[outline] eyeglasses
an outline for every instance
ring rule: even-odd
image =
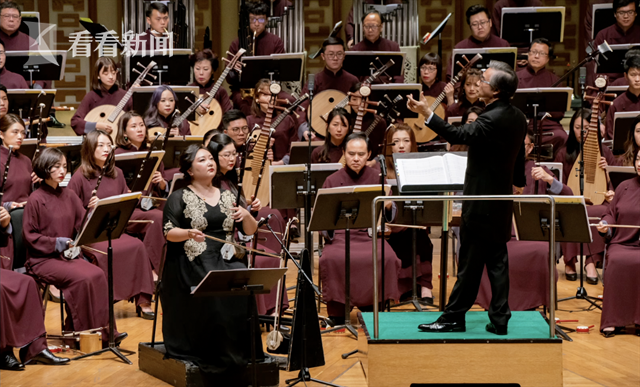
[[[618,11],[617,10],[616,15],[620,17],[629,16],[633,16],[637,13],[636,12],[635,10],[632,10],[628,11]]]
[[[266,19],[264,18],[250,18],[250,23],[257,23],[261,24],[265,23]]]
[[[368,25],[363,25],[363,28],[366,30],[376,30],[380,28],[382,26],[378,24],[366,24]]]
[[[11,14],[8,14],[4,15],[0,15],[5,19],[20,19],[20,15]]]
[[[475,29],[481,26],[483,27],[491,21],[487,20],[483,20],[485,21],[481,21],[475,22],[470,24],[471,28],[473,28]]]
[[[229,159],[236,158],[238,154],[236,153],[238,152],[231,152],[229,153],[219,154],[219,156],[225,158],[225,159]]]
[[[544,57],[548,56],[548,53],[540,51],[531,50],[529,53],[532,56],[537,56]]]
[[[428,66],[424,65],[420,67],[420,71],[432,73],[437,71],[437,67],[435,66]]]
[[[246,134],[249,133],[249,128],[248,126],[244,126],[242,127],[238,127],[230,128],[231,132],[236,133],[237,133],[240,131],[241,131]]]
[[[481,79],[480,82],[484,83],[491,86],[490,82],[485,80],[486,79]]]
[[[344,52],[339,52],[337,53],[331,52],[327,53],[324,54],[329,58],[334,59],[341,59],[345,56]]]

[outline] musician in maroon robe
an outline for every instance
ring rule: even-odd
[[[126,94],[126,90],[120,88],[117,82],[118,66],[112,57],[100,57],[94,65],[91,77],[91,91],[86,94],[77,110],[71,120],[71,125],[77,135],[82,135],[97,129],[105,131],[110,134],[112,132],[117,131],[117,122],[91,122],[85,121],[85,116],[94,108],[105,105],[111,105],[116,106],[122,101]],[[129,99],[122,110],[125,111],[132,109],[132,99]]]
[[[41,280],[55,286],[63,292],[67,311],[66,330],[80,331],[102,327],[103,346],[108,340],[109,323],[108,286],[106,276],[100,268],[84,260],[81,253],[74,259],[67,258],[64,252],[73,257],[69,244],[80,230],[85,212],[82,202],[72,190],[62,188],[59,184],[63,181],[67,171],[67,163],[63,153],[55,148],[46,148],[34,163],[34,172],[44,181],[30,197],[25,209],[23,224],[23,234],[27,249],[27,270],[35,275]],[[119,334],[114,326],[116,345],[128,336],[125,332]]]
[[[166,43],[165,49],[169,49],[171,44],[171,39],[173,39],[173,34],[167,31],[170,26],[169,8],[164,3],[160,2],[151,2],[145,13],[146,17],[146,23],[150,26],[139,39],[140,43],[138,47],[138,52],[143,52],[147,55],[150,55],[150,50],[157,50],[159,45],[163,45],[165,41]],[[131,49],[134,50],[133,43]]]
[[[184,119],[178,128],[173,125],[179,115],[176,111],[177,97],[174,91],[168,86],[163,85],[156,88],[150,100],[149,105],[144,115],[144,123],[148,129],[157,128],[168,129],[170,126],[169,136],[180,136],[191,135],[189,120]]]
[[[589,42],[591,42],[597,35],[592,36],[593,28],[593,6],[596,4],[601,4],[610,3],[612,0],[590,0],[587,5],[584,22],[584,46],[587,47]]]
[[[154,280],[159,272],[165,243],[162,220],[163,214],[160,206],[155,206],[151,200],[143,199],[142,205],[135,209],[131,217],[132,220],[150,220],[154,223],[130,223],[127,228],[127,232],[132,235],[138,235],[142,239],[154,271]],[[115,155],[134,152],[149,152],[148,132],[140,115],[132,111],[124,114],[119,122],[118,133],[116,137],[116,146]],[[161,198],[167,196],[169,189],[169,183],[164,177],[164,164],[161,160],[159,167],[152,178],[150,189],[143,192],[145,196],[149,195]],[[151,206],[146,205],[149,201]]]
[[[12,114],[8,114],[0,120],[0,138],[2,141],[0,148],[0,180],[4,176],[4,172],[6,167],[9,154],[9,145],[13,148],[6,181],[4,183],[2,199],[2,206],[9,211],[13,210],[22,211],[32,191],[32,183],[39,181],[32,171],[32,164],[30,159],[18,151],[23,141],[26,136],[24,122],[16,115]],[[0,246],[0,254],[9,258],[9,260],[0,259],[0,267],[10,270],[12,269],[14,254],[14,244],[13,235],[9,234],[6,245]]]
[[[491,33],[492,24],[490,11],[486,7],[476,4],[468,8],[466,12],[466,19],[472,33],[470,37],[459,42],[455,45],[454,49],[470,49],[477,48],[500,47],[510,47],[510,44],[505,40]],[[451,79],[453,70],[450,62],[447,67],[447,81]]]
[[[10,71],[5,68],[6,61],[5,46],[4,42],[0,38],[0,78],[2,83],[6,88],[13,89],[27,89],[28,85],[24,78],[19,74]]]
[[[4,117],[8,112],[9,108],[9,104],[8,100],[7,89],[1,82],[0,85],[0,119]]]
[[[371,11],[362,18],[363,40],[349,49],[352,51],[359,51],[363,52],[374,51],[400,52],[400,48],[398,43],[381,37],[382,30],[384,21],[378,11]],[[372,83],[404,83],[404,79],[403,75],[394,76],[392,79],[385,75],[381,75]],[[363,81],[369,77],[367,76],[360,77],[360,81]]]
[[[311,163],[336,163],[340,161],[343,155],[343,141],[352,131],[349,113],[343,108],[332,109],[327,118],[328,122],[326,130],[326,134],[323,145],[314,149],[311,155]]]
[[[621,112],[636,111],[640,110],[640,56],[631,56],[625,60],[625,72],[624,77],[628,82],[629,88],[623,93],[618,96],[609,107],[606,118],[606,125],[605,139],[612,140],[614,136],[614,120],[616,112]]]
[[[422,91],[425,96],[436,98],[444,91],[447,84],[441,80],[442,68],[442,60],[438,54],[432,53],[426,53],[420,60],[418,64],[419,75],[422,86]],[[451,98],[444,101],[445,105],[451,105],[453,102],[453,94]],[[454,91],[452,87],[450,91]]]
[[[325,247],[319,261],[323,295],[323,299],[327,301],[327,312],[331,319],[339,325],[345,319],[345,230],[336,230],[327,240]],[[353,229],[350,233],[350,302],[351,306],[366,307],[373,304],[372,255],[372,242],[366,229]],[[346,166],[328,177],[325,181],[322,188],[330,188],[363,185],[380,184],[380,172],[376,169],[367,167],[365,163],[369,157],[369,152],[366,135],[359,133],[354,133],[345,138],[345,154]],[[378,251],[381,251],[381,244],[385,242],[385,294],[381,296],[381,300],[397,300],[400,295],[398,288],[398,274],[402,264],[387,242],[379,239]],[[380,265],[382,257],[378,255],[378,265]]]
[[[78,195],[84,207],[92,208],[96,205],[98,200],[129,192],[122,170],[115,166],[115,160],[110,156],[112,141],[109,135],[102,131],[98,130],[88,134],[82,146],[82,164],[73,175],[67,187]],[[113,265],[114,299],[118,301],[132,299],[136,301],[138,315],[146,319],[153,319],[154,315],[151,305],[151,296],[154,291],[152,269],[144,244],[138,238],[124,234],[112,242],[113,252]],[[94,251],[86,253],[94,256],[100,268],[104,270],[106,278],[108,266],[107,255]],[[109,246],[108,241],[93,244],[89,247],[106,253]],[[100,174],[102,174],[102,180],[95,196],[93,194]],[[103,168],[108,159],[107,169]]]
[[[527,66],[517,72],[519,83],[518,87],[521,89],[528,88],[535,88],[550,87],[556,83],[559,78],[553,72],[549,71],[546,67],[552,54],[552,47],[548,40],[544,38],[537,38],[532,41],[529,49]],[[538,125],[542,124],[542,129],[543,133],[551,133],[551,136],[547,135],[542,137],[542,144],[548,144],[549,143],[553,145],[554,154],[558,152],[565,143],[567,139],[567,134],[559,121],[564,118],[564,111],[557,112],[548,112],[551,116],[544,119],[541,124],[538,120]],[[529,129],[533,128],[533,120],[531,119],[529,123]],[[538,127],[533,130],[537,131]]]
[[[195,82],[187,86],[199,86],[199,95],[203,95],[211,91],[216,83],[216,81],[213,76],[218,67],[218,60],[216,55],[209,49],[205,49],[194,54],[190,58]],[[213,97],[218,102],[223,114],[229,110],[233,108],[226,90],[220,86]],[[201,104],[196,111],[201,115],[205,114],[209,109],[209,105]]]
[[[384,136],[387,125],[386,120],[379,115],[365,111],[362,120],[361,128],[356,127],[357,123],[358,106],[360,105],[362,98],[360,91],[362,85],[358,82],[351,87],[349,105],[351,106],[350,121],[350,125],[354,131],[361,131],[368,137],[369,141],[370,156],[366,166],[375,167],[377,162],[374,158],[382,152],[382,145],[384,140]],[[370,109],[369,105],[365,105],[364,109]]]
[[[347,23],[345,27],[345,34],[347,41],[347,45],[349,49],[353,46],[354,42],[354,35],[355,25],[353,11],[353,7],[351,7],[347,20]],[[393,4],[401,4],[403,0],[364,0],[363,2],[367,4],[378,4],[382,3],[386,5]]]
[[[478,107],[482,109],[485,107],[485,103],[479,98],[479,85],[482,73],[477,69],[469,69],[460,80],[461,87],[459,88],[457,102],[448,105],[446,111],[446,117],[460,117],[464,116],[468,109],[472,107]],[[453,93],[453,89],[447,89],[447,99],[452,98]]]
[[[512,233],[512,238],[507,244],[509,256],[509,305],[512,310],[522,311],[536,308],[543,305],[549,308],[549,242],[527,241],[519,241]],[[534,160],[526,160],[525,165],[526,186],[521,194],[528,195],[573,195],[570,188],[555,178],[554,174],[547,167],[537,167]],[[490,306],[491,294],[491,287],[485,267],[476,302],[482,307],[488,310]],[[535,146],[535,138],[533,132],[529,130],[525,139],[525,151],[528,158]],[[536,180],[538,184],[537,191],[535,190]]]
[[[640,43],[640,27],[634,23],[637,16],[636,2],[633,0],[613,0],[613,11],[616,23],[600,31],[595,38],[594,43],[596,48],[606,41],[609,45],[616,44],[625,44]],[[597,75],[595,62],[592,62],[587,65],[587,84],[593,86]],[[621,73],[607,73],[610,82],[614,81],[624,75]]]
[[[607,246],[607,255],[605,271],[606,279],[600,329],[606,337],[611,337],[623,327],[627,325],[640,325],[640,274],[640,228],[618,228],[608,227],[608,225],[621,225],[640,226],[640,176],[630,179],[622,182],[616,189],[616,193],[607,213],[603,217],[598,227],[599,233],[606,234],[609,239]],[[635,166],[636,172],[640,175],[640,154],[636,151]]]

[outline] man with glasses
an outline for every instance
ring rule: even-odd
[[[552,47],[548,40],[544,38],[538,38],[533,40],[530,46],[528,54],[528,63],[526,67],[516,73],[519,80],[519,88],[535,88],[550,87],[560,78],[546,68],[552,53]],[[553,146],[554,156],[565,143],[568,137],[560,122],[564,116],[564,112],[548,112],[551,116],[543,120],[542,127],[544,133],[552,133],[552,136],[547,135],[542,138],[542,144],[551,143]],[[532,129],[532,120],[529,125]],[[535,129],[536,134],[538,129]]]
[[[5,46],[4,42],[0,38],[0,77],[2,84],[6,87],[10,89],[27,89],[28,87],[27,83],[23,77],[19,74],[11,72],[5,68],[6,61]]]
[[[245,114],[236,109],[232,109],[223,114],[221,125],[224,134],[227,134],[233,140],[235,145],[238,150],[244,146],[249,132],[249,128]]]
[[[362,19],[362,26],[364,39],[360,42],[352,47],[350,51],[377,51],[400,52],[400,48],[397,42],[392,41],[382,37],[381,36],[383,25],[383,20],[379,12],[374,10],[365,15]],[[375,83],[388,83],[389,80],[387,76],[381,75]],[[404,76],[397,76],[393,78],[393,83],[404,83]],[[364,81],[367,77],[360,77],[360,81]]]
[[[3,3],[0,3],[0,37],[4,42],[6,51],[38,50],[38,46],[33,38],[23,32],[18,31],[22,21],[21,16],[21,12],[17,4],[12,1],[7,1]]]

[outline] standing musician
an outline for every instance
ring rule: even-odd
[[[148,52],[157,49],[158,43],[158,39],[165,38],[169,38],[169,33],[168,29],[170,26],[169,8],[163,2],[151,2],[145,13],[146,17],[146,22],[149,27],[140,38],[141,43],[140,44],[139,51]]]
[[[332,233],[323,232],[326,242],[322,255],[319,261],[322,284],[323,299],[327,301],[327,312],[330,318],[335,324],[340,325],[344,323],[345,317],[345,247],[346,239],[344,230],[337,230]],[[345,167],[330,175],[325,181],[322,188],[331,188],[335,187],[380,184],[380,170],[366,166],[366,162],[369,157],[368,138],[362,133],[352,133],[345,139],[344,154],[346,161]],[[350,302],[352,306],[363,307],[370,307],[373,303],[372,258],[372,243],[366,229],[353,229],[350,235],[350,249],[351,277]],[[398,274],[400,270],[401,262],[387,243],[385,250],[385,293],[381,299],[386,300],[398,300],[400,295],[398,288]],[[378,239],[378,252],[386,241]],[[391,211],[392,202],[385,204],[386,209]],[[378,255],[378,265],[381,264],[382,257]]]
[[[635,119],[628,134],[627,140],[624,142],[625,153],[619,156],[619,161],[621,165],[626,166],[633,166],[635,161],[633,157],[640,148],[640,115],[635,118]]]
[[[629,86],[627,90],[618,96],[608,108],[606,119],[606,132],[602,133],[605,139],[612,140],[614,135],[614,118],[616,112],[635,111],[640,110],[640,56],[634,55],[626,59],[624,63],[625,72],[624,77],[627,81]]]
[[[638,176],[624,181],[617,187],[615,196],[609,207],[608,211],[603,217],[597,228],[600,233],[607,236],[608,241],[607,246],[606,274],[607,282],[605,287],[600,328],[603,335],[608,338],[620,333],[625,326],[635,324],[637,330],[640,320],[638,281],[640,273],[640,229],[636,228],[613,228],[609,225],[619,225],[640,226],[640,154],[636,149],[634,166]]]
[[[384,21],[379,12],[374,10],[366,14],[362,19],[363,36],[363,40],[349,49],[352,51],[379,51],[400,52],[400,48],[398,43],[381,37],[382,29]],[[393,81],[395,83],[404,83],[404,77],[401,75],[396,76],[391,79],[386,75],[382,75],[373,83],[388,83]],[[364,81],[368,76],[360,77],[360,81]]]
[[[0,119],[2,119],[8,112],[9,108],[9,104],[7,92],[7,88],[2,84],[0,84]]]
[[[58,148],[46,148],[33,163],[34,172],[45,181],[31,195],[25,209],[23,227],[24,238],[27,246],[27,270],[41,280],[55,286],[64,292],[65,306],[68,314],[64,329],[80,331],[102,327],[102,336],[103,346],[108,344],[109,310],[108,302],[109,298],[107,280],[103,270],[82,258],[82,252],[76,259],[68,259],[63,253],[69,250],[69,244],[80,230],[85,212],[82,202],[74,191],[59,186],[67,174],[67,163],[64,155]],[[128,336],[126,332],[118,333],[114,326],[116,345]]]
[[[582,136],[582,129],[588,132],[591,115],[591,111],[587,109],[579,109],[573,116],[570,122],[570,129],[566,145],[556,155],[555,162],[563,163],[563,183],[567,184],[570,174],[574,173],[573,168],[576,161],[580,156]],[[584,245],[583,253],[585,257],[586,283],[595,285],[599,282],[595,264],[602,263],[605,246],[604,239],[598,236],[595,228],[592,228],[593,242]],[[565,266],[565,276],[568,281],[577,281],[576,264],[577,258],[580,254],[580,243],[562,243]],[[587,212],[589,217],[600,217],[607,212],[609,204],[615,195],[610,182],[609,189],[605,196],[605,202],[599,205],[587,205]],[[605,169],[609,165],[618,165],[619,162],[608,147],[601,146],[602,156],[598,163],[598,168]]]
[[[344,43],[339,37],[329,37],[323,41],[321,56],[325,64],[324,69],[315,75],[314,82],[314,94],[317,95],[323,91],[332,89],[347,94],[353,85],[358,82],[358,78],[346,71],[342,68],[345,54]],[[309,128],[309,124],[305,121],[298,127],[298,137],[302,140],[308,140]],[[308,85],[305,85],[301,94],[308,93]],[[309,102],[305,101],[301,105],[308,110]],[[313,133],[314,139],[317,135]]]
[[[77,110],[71,120],[71,125],[77,135],[82,135],[97,129],[102,130],[110,134],[118,129],[115,123],[101,122],[88,122],[83,119],[93,108],[104,105],[118,105],[125,95],[127,91],[119,87],[118,82],[118,75],[119,71],[118,64],[110,57],[99,57],[93,67],[91,78],[91,91],[86,94]],[[132,109],[132,99],[130,99],[122,110],[127,111]]]
[[[460,80],[461,87],[459,89],[456,102],[452,104],[448,104],[446,111],[446,117],[454,117],[463,116],[469,108],[474,107],[484,108],[485,104],[479,97],[480,80],[482,73],[480,70],[471,68],[467,71]],[[454,88],[447,88],[447,101],[451,100],[453,97]]]
[[[124,194],[129,192],[122,170],[115,166],[115,159],[110,155],[112,151],[112,141],[110,136],[103,131],[97,130],[88,134],[82,145],[81,155],[82,161],[80,168],[74,173],[66,189],[73,191],[80,198],[83,206],[89,209],[95,207],[99,199]],[[112,242],[113,252],[114,299],[118,301],[135,299],[138,315],[145,319],[154,319],[154,313],[151,307],[151,296],[154,291],[152,268],[144,244],[137,238],[125,234]],[[107,255],[95,252],[91,252],[100,268],[107,274],[108,264]],[[106,252],[109,245],[108,241],[92,244],[90,248]],[[102,175],[102,182],[94,195],[94,193],[100,175]]]
[[[0,40],[0,78],[4,86],[10,89],[29,89],[28,85],[24,78],[19,74],[10,71],[5,68],[6,60],[6,53],[5,44],[1,38]]]
[[[134,210],[131,220],[150,220],[154,223],[132,223],[127,226],[127,233],[134,235],[139,235],[142,239],[154,272],[155,280],[159,271],[165,243],[162,227],[162,211],[156,207],[144,209],[139,207]],[[116,146],[115,155],[133,152],[148,152],[150,146],[146,127],[141,116],[135,112],[131,111],[124,114],[119,121],[118,132],[116,136]],[[165,197],[169,188],[169,184],[164,178],[164,164],[161,160],[159,167],[151,179],[152,189],[142,194],[160,197]]]
[[[524,172],[524,139],[526,132],[526,118],[522,112],[510,105],[509,101],[517,89],[518,79],[512,68],[503,62],[492,61],[481,79],[480,96],[487,102],[487,107],[474,123],[454,127],[432,113],[423,96],[419,102],[409,95],[407,104],[408,108],[427,117],[425,124],[452,144],[469,144],[467,169],[463,191],[465,195],[512,195],[514,185],[521,188],[525,185]],[[461,240],[458,278],[444,312],[437,321],[420,325],[419,329],[429,332],[462,332],[466,330],[465,315],[475,301],[483,269],[486,264],[494,293],[489,312],[490,323],[485,327],[488,332],[502,335],[506,334],[510,312],[508,302],[509,282],[507,242],[511,236],[511,225],[512,203],[508,201],[464,201],[462,209]],[[496,147],[502,151],[495,152]]]
[[[209,237],[231,241],[234,221],[238,230],[247,235],[255,233],[257,229],[257,222],[244,207],[236,205],[233,192],[215,187],[212,183],[219,169],[214,157],[204,146],[192,145],[181,155],[180,172],[184,173],[189,185],[172,193],[167,201],[164,211],[164,233],[168,242],[167,259],[163,273],[161,297],[163,309],[163,335],[168,357],[191,361],[198,365],[209,385],[236,385],[239,369],[247,365],[251,357],[251,329],[256,329],[255,345],[258,361],[264,358],[258,325],[250,326],[250,297],[233,296],[227,297],[192,297],[190,287],[198,285],[211,270],[230,270],[247,268],[240,260],[234,257],[229,260],[224,260],[221,254],[222,243]]]
[[[553,54],[551,45],[547,39],[543,38],[537,38],[532,41],[529,48],[528,59],[528,63],[526,67],[516,73],[519,80],[519,88],[534,88],[551,87],[559,79],[557,75],[545,68]],[[553,146],[554,155],[561,149],[567,139],[567,135],[560,122],[564,117],[564,111],[559,112],[547,112],[552,116],[542,121],[542,127],[543,133],[552,133],[552,136],[542,136],[542,144],[551,143]],[[538,134],[538,128],[533,128],[533,120],[531,120],[529,128]]]
[[[190,60],[193,71],[194,82],[187,86],[199,86],[199,95],[203,95],[211,90],[216,82],[213,76],[219,65],[217,57],[210,49],[205,49],[190,56]],[[223,114],[229,110],[233,108],[226,90],[221,86],[214,96],[221,108]],[[209,109],[208,105],[201,104],[196,111],[201,115],[205,114]]]
[[[177,97],[173,89],[168,86],[163,85],[157,87],[153,93],[146,111],[144,115],[144,122],[147,128],[151,128],[158,127],[168,129],[178,114],[176,111]],[[191,135],[189,120],[183,120],[180,127],[171,127],[168,136],[180,136]]]
[[[346,137],[352,133],[352,127],[350,124],[350,117],[347,111],[342,108],[335,108],[329,114],[327,120],[328,121],[326,134],[323,145],[314,149],[311,155],[311,163],[336,163],[340,161],[343,155],[343,143]]]
[[[413,232],[406,227],[390,226],[392,231],[388,241],[402,263],[399,273],[398,286],[401,294],[412,291],[413,284],[412,280],[413,276],[412,271],[413,264],[412,247]],[[416,250],[419,257],[419,263],[417,267],[417,283],[421,286],[420,297],[429,304],[433,303],[432,267],[433,251],[433,246],[429,236],[429,229],[418,229],[416,233]],[[406,124],[400,123],[392,126],[387,132],[386,141],[387,145],[384,152],[388,179],[397,179],[393,159],[393,153],[406,153],[418,151],[417,144],[413,130]]]

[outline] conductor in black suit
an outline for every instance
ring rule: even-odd
[[[523,113],[511,105],[510,100],[518,87],[518,78],[512,68],[503,62],[492,61],[481,79],[480,96],[488,106],[475,122],[457,127],[449,124],[434,114],[423,96],[418,102],[409,95],[407,105],[409,109],[425,116],[429,127],[452,144],[463,144],[469,146],[464,188],[464,195],[509,195],[525,185],[524,164],[524,140],[528,123]],[[487,331],[501,335],[507,334],[508,321],[511,315],[508,303],[509,281],[507,243],[511,237],[512,201],[464,201],[462,206],[461,239],[458,277],[443,314],[434,323],[420,324],[419,329],[429,332],[462,332],[466,330],[465,315],[476,299],[485,264],[491,285],[492,298],[488,314],[491,322],[485,327]]]

